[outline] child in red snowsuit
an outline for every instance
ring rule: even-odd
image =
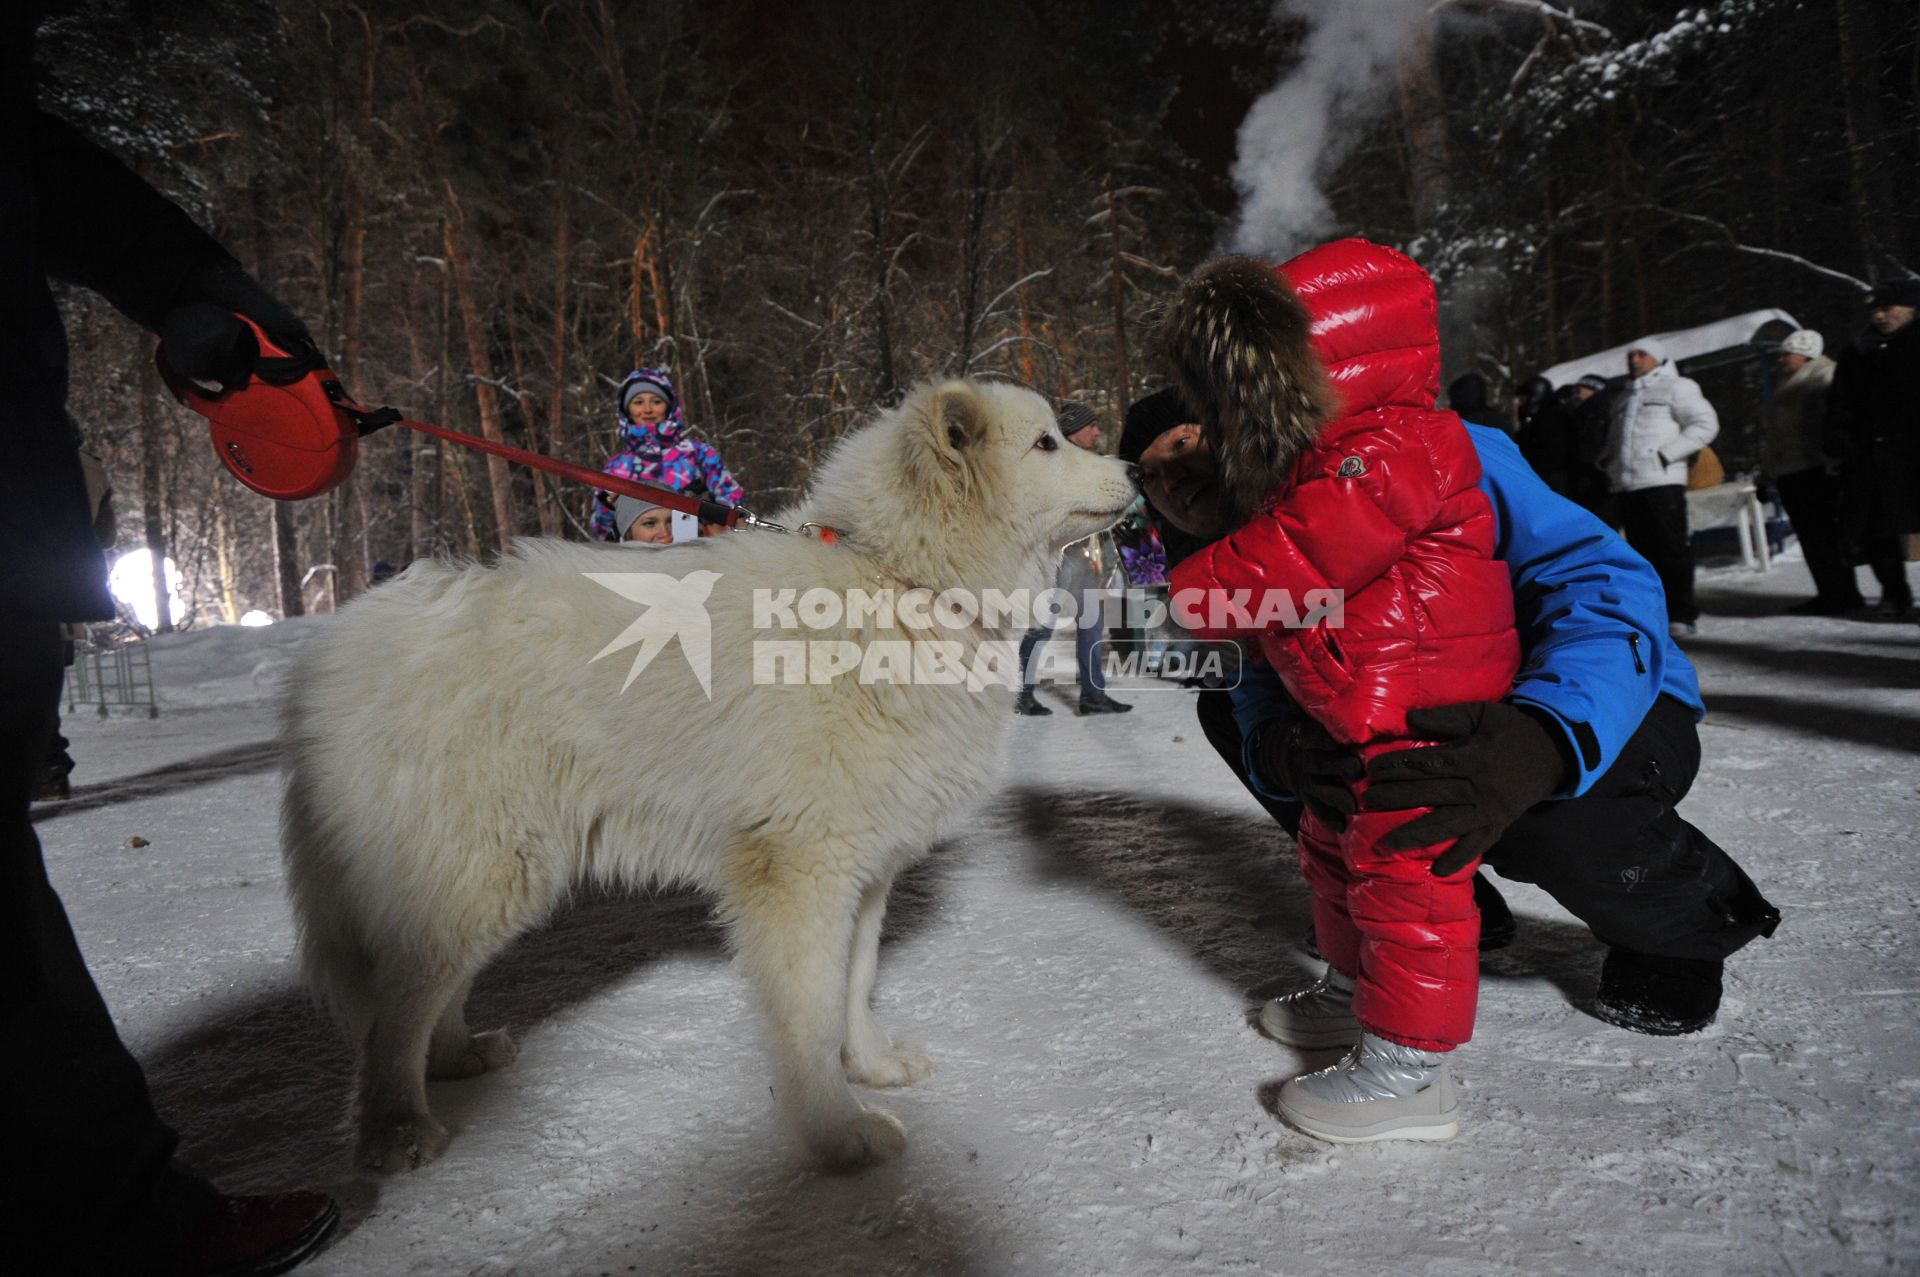
[[[1436,298],[1431,280],[1410,258],[1362,240],[1345,240],[1311,250],[1275,270],[1251,259],[1224,259],[1198,271],[1167,315],[1166,344],[1182,394],[1195,407],[1215,459],[1228,534],[1181,562],[1170,575],[1174,600],[1204,614],[1209,591],[1247,592],[1247,616],[1256,613],[1262,590],[1285,590],[1303,613],[1311,590],[1333,589],[1344,595],[1344,614],[1303,628],[1250,628],[1243,619],[1210,631],[1252,638],[1300,708],[1362,758],[1423,743],[1408,736],[1407,711],[1505,697],[1519,662],[1509,572],[1493,555],[1497,529],[1470,438],[1457,415],[1435,409],[1439,375]],[[1451,842],[1403,853],[1382,848],[1385,835],[1422,812],[1365,810],[1365,779],[1354,782],[1357,813],[1336,829],[1310,810],[1301,822],[1298,853],[1313,896],[1316,939],[1332,971],[1294,1006],[1294,1037],[1284,1025],[1275,1035],[1302,1045],[1357,1044],[1341,1066],[1289,1082],[1280,1095],[1283,1115],[1301,1128],[1330,1139],[1445,1138],[1457,1130],[1450,1079],[1436,1057],[1470,1038],[1477,995],[1479,918],[1471,896],[1472,862],[1443,879],[1429,869]]]

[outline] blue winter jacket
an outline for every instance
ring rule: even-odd
[[[1563,797],[1579,796],[1606,772],[1662,692],[1692,707],[1697,719],[1705,713],[1695,670],[1668,634],[1664,593],[1652,566],[1590,512],[1551,491],[1522,457],[1515,443],[1500,430],[1467,423],[1482,465],[1481,488],[1491,497],[1498,523],[1497,556],[1509,566],[1524,660],[1509,699],[1546,710],[1563,726],[1580,771]],[[1278,678],[1265,668],[1248,666],[1240,686],[1231,690],[1236,721],[1249,744],[1256,724],[1295,712]]]

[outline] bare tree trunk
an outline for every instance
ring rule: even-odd
[[[1121,234],[1119,200],[1115,193],[1114,175],[1109,171],[1103,179],[1104,201],[1107,207],[1111,242],[1109,276],[1114,368],[1114,400],[1113,416],[1117,419],[1123,416],[1132,400],[1130,347],[1127,332],[1126,277]]]
[[[570,219],[567,195],[568,169],[563,167],[555,243],[555,286],[549,397],[547,447],[556,452],[563,451],[561,443],[565,417],[565,398],[567,346],[567,315],[570,262]],[[560,494],[542,494],[539,509],[542,536],[561,536],[564,526],[559,507]]]
[[[958,332],[958,368],[963,375],[971,372],[977,334],[981,321],[980,306],[986,253],[985,228],[989,197],[987,186],[989,161],[980,121],[976,115],[971,132],[965,217],[962,238],[960,296]]]
[[[1886,166],[1879,161],[1885,131],[1872,59],[1879,50],[1879,23],[1872,0],[1835,0],[1854,220],[1861,247],[1861,257],[1867,277],[1879,275],[1905,261],[1898,222],[1893,215],[1896,204]]]
[[[1788,105],[1779,95],[1769,95],[1770,129],[1769,179],[1768,184],[1771,203],[1771,222],[1770,245],[1776,249],[1789,250],[1787,223],[1787,117]],[[1784,263],[1775,263],[1770,273],[1770,282],[1776,289],[1782,285],[1786,270]]]
[[[1605,178],[1601,195],[1602,225],[1600,271],[1600,345],[1604,348],[1616,344],[1615,303],[1615,279],[1619,218],[1618,211],[1619,169],[1618,112],[1610,101],[1605,110],[1607,140],[1606,144]]]
[[[1630,237],[1635,303],[1636,334],[1645,335],[1651,331],[1650,302],[1642,247],[1637,237]]]
[[[1409,197],[1417,229],[1438,231],[1451,195],[1451,160],[1443,89],[1436,62],[1431,21],[1418,23],[1399,70],[1402,122],[1406,140]],[[1496,283],[1486,266],[1469,255],[1459,261],[1439,294],[1439,332],[1445,382],[1476,367],[1480,350],[1488,343],[1477,320],[1488,309],[1489,293]]]
[[[484,328],[472,287],[471,268],[463,241],[460,206],[451,179],[444,183],[451,213],[443,226],[447,259],[467,341],[468,354],[473,373],[482,433],[489,441],[505,443],[495,380]],[[512,499],[512,475],[505,459],[488,454],[487,463],[498,548],[508,550],[517,531]]]
[[[269,502],[273,537],[273,567],[279,611],[283,619],[305,615],[294,510],[290,503],[263,498]],[[251,182],[254,274],[263,284],[270,284],[272,236],[269,231],[266,198],[268,184],[263,175],[256,171]]]
[[[409,505],[407,562],[427,557],[432,553],[431,495],[434,487],[430,467],[436,454],[430,443],[433,437],[417,431],[409,431],[407,449],[409,461],[408,500]],[[427,372],[420,340],[417,304],[419,290],[416,286],[410,293],[407,315],[407,330],[412,377],[416,386],[424,385]],[[444,379],[443,368],[437,371],[436,381]],[[413,279],[418,284],[417,272]]]
[[[439,457],[442,473],[451,482],[462,513],[465,538],[462,544],[464,553],[477,554],[481,543],[481,536],[460,449],[455,445],[442,440],[439,446]]]
[[[1419,23],[1399,72],[1402,119],[1407,143],[1409,196],[1417,228],[1432,229],[1450,194],[1450,153],[1446,129],[1445,104],[1434,54],[1431,24]]]
[[[153,357],[155,341],[143,335],[139,340],[140,391],[138,411],[141,447],[141,491],[145,543],[150,555],[152,587],[156,601],[155,633],[169,633],[174,627],[165,568],[168,550],[162,488],[159,407],[160,389]]]
[[[297,535],[291,502],[272,501],[272,523],[274,535],[274,565],[280,609],[283,619],[306,615],[297,548]]]
[[[1552,176],[1548,174],[1543,182],[1544,214],[1543,256],[1543,288],[1545,304],[1545,345],[1543,364],[1550,365],[1557,362],[1562,347],[1558,298],[1560,265],[1556,229],[1559,217],[1555,204]]]
[[[892,327],[891,292],[892,261],[888,245],[891,223],[891,188],[883,179],[878,156],[879,139],[874,107],[869,100],[862,113],[863,136],[866,170],[866,217],[873,262],[873,309],[877,367],[874,399],[890,401],[898,388]]]
[[[1026,284],[1022,283],[1017,292],[1018,320],[1020,338],[1018,360],[1022,382],[1027,386],[1037,388],[1037,381],[1032,319]],[[1025,281],[1030,274],[1024,201],[1020,188],[1016,183],[1015,190],[1014,225],[1016,264],[1016,278]]]
[[[229,623],[236,623],[240,615],[236,597],[232,555],[230,549],[230,532],[227,519],[224,484],[216,481],[208,494],[213,516],[213,534],[218,592],[225,620]]]
[[[354,101],[354,144],[346,149],[343,286],[341,292],[341,339],[338,372],[349,393],[358,392],[363,332],[368,204],[367,179],[358,149],[370,138],[374,103],[376,39],[365,11],[356,11],[363,28],[364,46],[361,75]],[[336,598],[344,603],[366,588],[371,578],[370,514],[367,489],[369,466],[359,464],[338,490],[335,504],[336,528],[334,588]],[[363,462],[369,443],[362,443]]]

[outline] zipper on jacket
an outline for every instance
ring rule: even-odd
[[[1628,639],[1636,673],[1643,675],[1647,673],[1640,651],[1640,636],[1637,632],[1628,634]]]

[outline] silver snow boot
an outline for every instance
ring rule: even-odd
[[[1288,1123],[1307,1134],[1338,1144],[1394,1139],[1435,1141],[1450,1139],[1458,1133],[1458,1105],[1444,1056],[1391,1042],[1365,1032],[1357,1045],[1338,1064],[1296,1078],[1282,1085],[1278,1099],[1279,1113]]]
[[[1351,1010],[1355,984],[1353,978],[1329,966],[1321,978],[1309,988],[1266,1001],[1256,1018],[1261,1031],[1279,1043],[1310,1049],[1353,1046],[1361,1040],[1361,1025]]]

